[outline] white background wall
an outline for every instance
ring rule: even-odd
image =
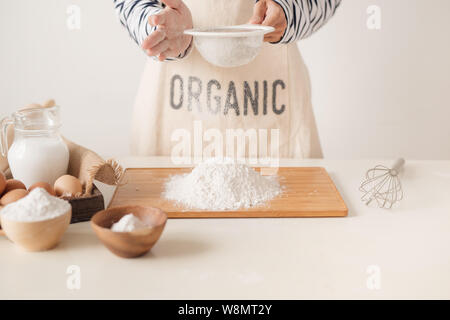
[[[314,106],[325,158],[374,158],[402,156],[417,159],[450,159],[450,96],[450,0],[343,0],[341,7],[331,22],[310,38],[298,43],[311,73]],[[112,0],[2,0],[0,15],[0,114],[4,116],[20,106],[52,97],[63,107],[64,134],[77,142],[93,149],[105,156],[127,155],[132,107],[145,57],[120,25],[114,13]],[[374,4],[381,8],[381,30],[369,30],[366,25],[368,6]],[[70,30],[67,26],[67,8],[73,4],[81,7],[81,30]]]

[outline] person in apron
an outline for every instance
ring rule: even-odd
[[[157,57],[147,61],[135,103],[132,125],[131,154],[142,156],[233,156],[237,153],[253,156],[256,151],[258,157],[305,158],[322,158],[322,153],[311,103],[311,93],[309,76],[295,41],[310,35],[328,20],[339,6],[340,0],[260,0],[255,2],[251,0],[173,0],[156,1],[135,0],[114,0],[122,24],[128,28],[130,34],[149,56]],[[192,44],[192,37],[183,34],[184,29],[236,25],[251,23],[273,26],[275,31],[265,36],[265,42],[258,56],[247,65],[231,68],[216,67],[204,60]],[[234,142],[242,138],[246,146],[235,151]]]

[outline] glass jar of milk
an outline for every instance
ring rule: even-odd
[[[7,156],[12,175],[16,179],[20,180],[28,187],[37,182],[46,182],[53,185],[57,178],[67,173],[69,158],[69,151],[60,134],[59,129],[61,125],[60,116],[60,110],[58,106],[46,108],[36,108],[24,109],[17,112],[13,113],[11,117],[4,118],[1,122],[1,149],[3,156]],[[8,129],[9,125],[14,125],[14,138],[8,151]]]

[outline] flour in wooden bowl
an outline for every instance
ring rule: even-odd
[[[279,195],[282,191],[277,176],[264,176],[247,165],[235,163],[233,160],[226,160],[222,161],[214,159],[210,159],[198,165],[189,173],[170,177],[165,186],[165,191],[163,195],[166,199],[174,201],[185,208],[218,211],[243,209],[263,205]]]
[[[71,210],[71,206],[69,202],[51,195],[44,189],[40,188],[35,188],[27,196],[8,205],[3,208],[0,213],[3,217],[13,221],[28,222],[34,222],[52,219],[67,213]]]

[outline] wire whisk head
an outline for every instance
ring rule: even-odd
[[[404,163],[404,159],[398,159],[392,169],[385,166],[379,165],[367,171],[366,176],[366,180],[361,183],[359,190],[363,192],[362,201],[368,205],[375,200],[380,208],[390,208],[397,202],[403,198],[403,192],[401,183],[398,175],[400,170]]]

